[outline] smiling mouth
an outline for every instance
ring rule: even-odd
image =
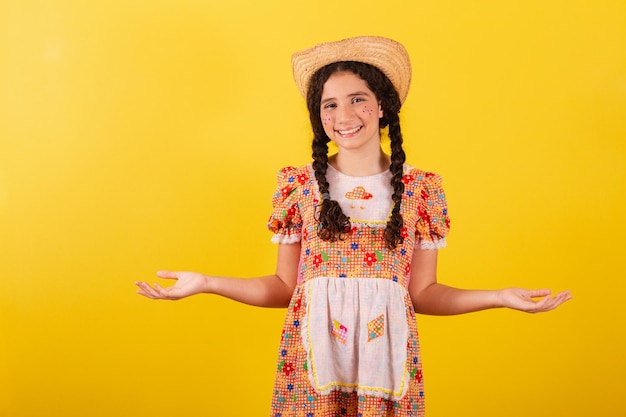
[[[347,130],[337,130],[338,133],[345,136],[346,135],[351,135],[358,132],[360,129],[361,131],[362,126],[360,126]]]

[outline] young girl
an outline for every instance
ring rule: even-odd
[[[415,313],[441,315],[460,314],[499,306],[530,312],[549,311],[572,297],[565,291],[552,297],[549,290],[508,289],[489,291],[455,289],[436,282],[437,249],[444,247],[450,224],[440,176],[406,165],[398,114],[410,84],[411,68],[407,52],[401,44],[382,37],[359,37],[320,45],[294,54],[292,61],[296,83],[308,106],[313,132],[313,164],[284,168],[279,174],[268,227],[274,234],[272,241],[278,243],[278,257],[275,275],[246,279],[210,276],[192,272],[158,272],[158,277],[177,280],[170,288],[138,282],[139,294],[155,299],[178,299],[200,293],[218,294],[251,305],[288,308],[280,345],[272,405],[272,417],[399,416],[424,416],[424,401],[422,369]],[[380,141],[382,128],[386,128],[391,142],[391,156],[382,151]],[[328,141],[334,142],[339,152],[328,157]]]

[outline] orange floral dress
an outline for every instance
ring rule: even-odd
[[[415,313],[407,290],[413,251],[442,248],[449,228],[446,202],[440,176],[405,165],[403,179],[405,188],[401,208],[404,224],[402,232],[405,242],[394,250],[386,249],[383,231],[392,208],[390,171],[368,177],[349,177],[329,166],[327,173],[331,198],[339,202],[343,210],[350,218],[352,228],[341,241],[327,242],[318,238],[315,215],[321,199],[311,164],[297,168],[287,167],[279,172],[277,189],[273,197],[273,211],[267,227],[274,233],[272,242],[283,244],[301,243],[301,252],[297,285],[287,311],[280,344],[272,403],[272,417],[337,417],[424,416],[423,374]]]

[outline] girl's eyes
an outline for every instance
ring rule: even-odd
[[[354,104],[359,103],[365,101],[365,99],[360,97],[354,97],[353,99],[352,97],[351,103]],[[335,103],[326,103],[323,108],[326,109],[332,109],[337,107],[337,104]]]

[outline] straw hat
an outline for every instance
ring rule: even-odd
[[[412,72],[408,53],[402,44],[388,38],[373,36],[361,36],[328,43],[322,43],[308,49],[294,53],[292,57],[292,65],[295,82],[302,96],[306,98],[306,96],[311,78],[315,72],[324,66],[335,62],[346,61],[355,61],[370,64],[381,70],[390,80],[398,92],[400,100],[403,103],[408,93]]]

